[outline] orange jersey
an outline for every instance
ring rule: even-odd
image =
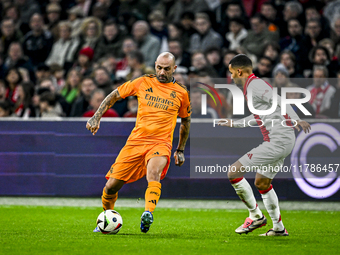
[[[169,83],[162,83],[157,80],[156,75],[146,75],[136,79],[125,83],[118,87],[119,94],[123,98],[130,96],[138,96],[138,111],[136,124],[131,134],[128,139],[128,142],[136,142],[139,144],[166,143],[171,146],[172,144],[173,132],[176,125],[177,116],[184,118],[190,116],[191,112],[189,93],[186,88],[186,87],[174,81]]]

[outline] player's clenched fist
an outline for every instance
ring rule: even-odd
[[[184,153],[182,152],[177,152],[177,150],[174,154],[175,164],[178,166],[182,166],[184,164],[185,160]]]
[[[86,125],[86,128],[94,135],[96,134],[100,126],[100,122],[95,119],[94,118],[93,116],[91,119],[89,119]]]

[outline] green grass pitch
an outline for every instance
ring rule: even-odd
[[[55,207],[33,206],[0,206],[0,254],[102,254],[140,254],[257,254],[339,254],[340,248],[340,212],[310,211],[282,211],[283,220],[290,235],[289,237],[263,237],[257,236],[270,228],[270,224],[247,235],[238,235],[233,232],[244,220],[247,215],[246,210],[198,209],[175,209],[157,208],[154,214],[155,221],[147,234],[141,233],[139,227],[142,208],[116,208],[123,217],[123,227],[117,235],[106,235],[99,233],[92,233],[96,219],[102,209],[91,207]]]

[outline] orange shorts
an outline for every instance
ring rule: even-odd
[[[137,145],[133,144],[126,144],[122,149],[117,157],[115,162],[110,169],[106,175],[106,179],[113,178],[127,182],[125,183],[130,183],[138,180],[145,176],[147,171],[147,164],[150,159],[154,157],[161,156],[165,156],[168,158],[168,162],[164,168],[161,175],[162,180],[165,176],[170,165],[171,147],[166,144]]]

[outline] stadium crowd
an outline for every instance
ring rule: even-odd
[[[311,99],[305,105],[315,118],[340,118],[340,0],[333,1],[329,0],[272,1],[266,0],[48,0],[1,0],[0,75],[0,117],[91,117],[107,94],[126,81],[147,74],[155,73],[154,62],[160,52],[169,51],[174,54],[178,67],[174,77],[191,91],[192,118],[211,117],[232,117],[232,95],[226,90],[217,90],[223,104],[215,104],[209,97],[207,115],[201,115],[201,92],[192,81],[199,81],[206,84],[214,85],[214,78],[221,78],[225,82],[231,82],[228,66],[230,60],[237,54],[242,53],[246,54],[252,59],[255,75],[269,80],[273,86],[280,88],[301,86],[311,91]],[[130,97],[116,103],[113,108],[105,113],[104,117],[136,117],[138,105],[136,97]],[[288,98],[297,98],[305,96],[298,93],[287,93]]]

